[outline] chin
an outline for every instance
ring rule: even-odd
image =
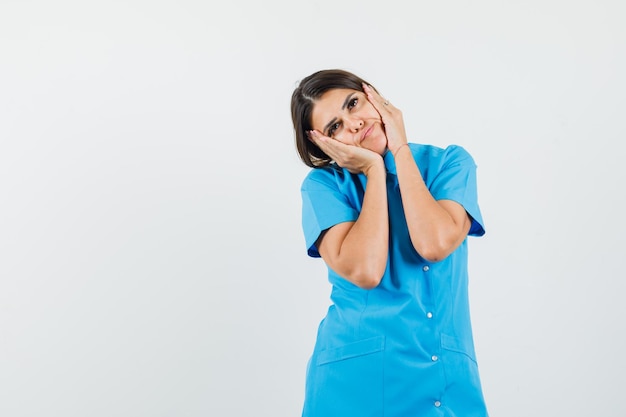
[[[368,149],[381,155],[384,155],[387,149],[387,141],[386,137],[382,136],[384,137],[374,139],[368,148]]]
[[[383,146],[377,149],[372,150],[382,156],[384,156],[384,155],[387,150],[387,147],[385,146]]]

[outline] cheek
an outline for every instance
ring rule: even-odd
[[[351,144],[351,142],[349,139],[350,136],[348,131],[347,133],[343,128],[342,131],[334,136],[334,139],[342,143],[347,144]]]
[[[367,119],[374,120],[378,120],[378,121],[382,120],[380,115],[373,106],[374,105],[369,104],[369,108],[367,110],[366,114]]]

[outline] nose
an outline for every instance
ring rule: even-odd
[[[352,117],[353,118],[348,118],[345,123],[347,124],[347,126],[351,132],[355,133],[357,132],[363,127],[364,123],[360,118]]]

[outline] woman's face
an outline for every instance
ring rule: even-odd
[[[361,91],[349,89],[335,89],[325,92],[315,104],[312,113],[312,127],[326,135],[345,144],[352,145],[368,149],[382,155],[387,147],[387,140],[380,115],[374,107],[367,99],[366,95]]]

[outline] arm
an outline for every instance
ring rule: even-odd
[[[384,99],[373,89],[364,84],[364,89],[370,101],[380,114],[385,127],[388,143],[388,148],[395,158],[397,175],[400,188],[403,206],[410,237],[415,250],[424,258],[433,262],[442,260],[455,250],[464,240],[471,226],[471,221],[463,206],[451,200],[435,200],[425,184],[408,145],[401,111]]]
[[[444,259],[460,245],[468,234],[471,225],[471,221],[463,206],[453,200],[435,200],[426,186],[408,146],[401,146],[395,154],[396,167],[406,219],[412,244],[418,253],[427,260],[434,262]]]
[[[388,250],[388,217],[386,183],[386,172],[382,157],[372,151],[344,144],[316,133],[311,139],[341,166],[353,172],[363,172],[368,178],[361,212],[355,222],[340,223],[326,230],[317,241],[319,253],[330,268],[341,276],[361,288],[370,289],[378,285],[386,269]]]

